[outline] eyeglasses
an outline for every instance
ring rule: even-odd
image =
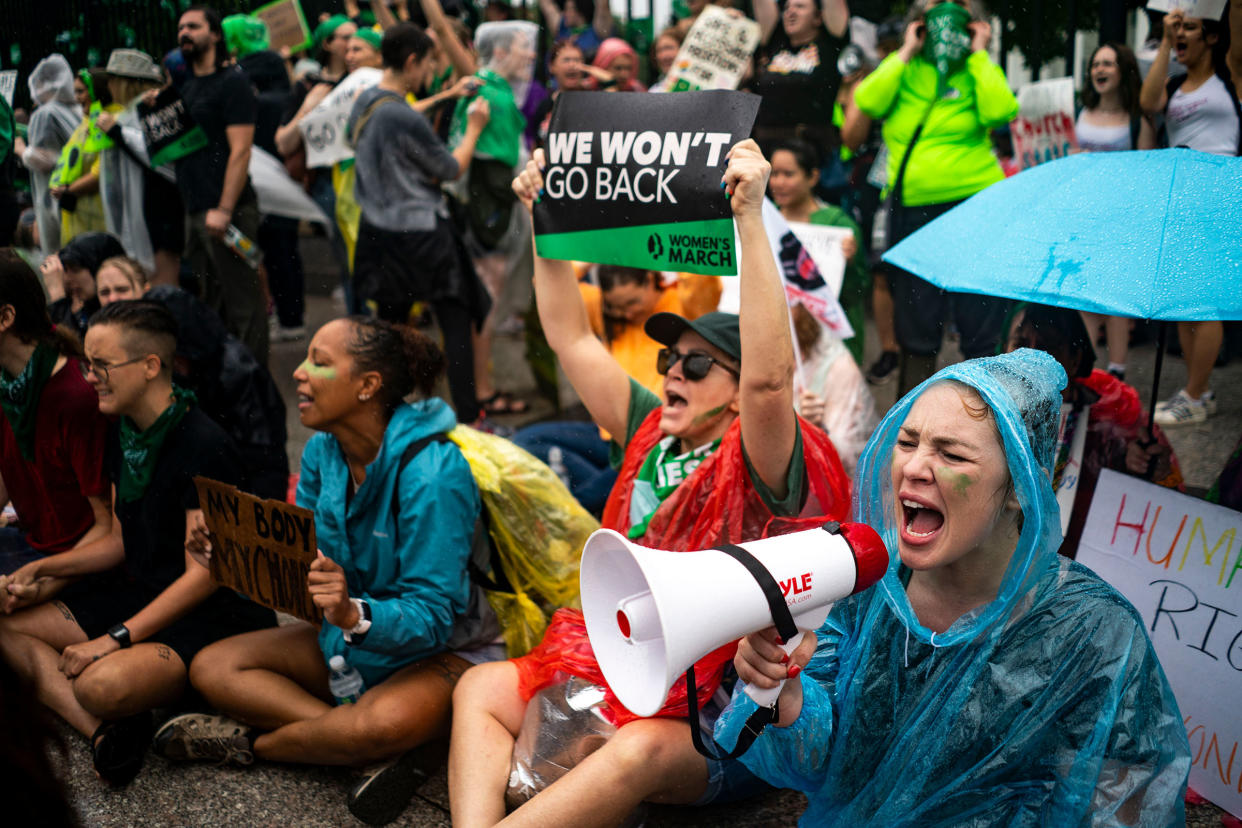
[[[87,360],[80,363],[83,376],[86,377],[90,374],[94,374],[99,380],[105,384],[109,382],[109,372],[115,368],[122,367],[140,362],[146,359],[148,355],[145,355],[111,365],[91,360]]]
[[[738,371],[706,353],[695,351],[684,354],[674,349],[668,348],[663,348],[658,352],[657,361],[657,370],[659,374],[666,375],[672,366],[681,360],[683,374],[687,380],[696,381],[704,379],[710,371],[713,364],[717,365],[735,377],[740,378]]]

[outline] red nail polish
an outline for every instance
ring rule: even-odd
[[[792,679],[799,675],[802,669],[799,665],[795,664],[790,666],[788,670],[788,677]]]
[[[781,659],[780,663],[784,664],[788,664],[789,662],[789,656],[787,655],[783,655]]]

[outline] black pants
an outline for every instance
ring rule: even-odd
[[[263,251],[269,286],[280,324],[288,328],[303,326],[304,321],[305,291],[303,264],[298,245],[298,220],[280,216],[264,216],[259,228],[257,241]]]
[[[969,293],[949,293],[906,270],[888,265],[887,269],[894,303],[894,320],[897,339],[905,354],[931,356],[940,352],[944,320],[951,309],[960,337],[960,348],[964,357],[968,359],[995,354],[1002,335],[1002,326],[1010,304],[1008,299]],[[889,219],[889,248],[960,203],[956,201],[915,207],[899,206],[894,208]],[[970,239],[944,239],[946,252],[958,244],[970,244]]]

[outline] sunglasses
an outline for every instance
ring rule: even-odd
[[[670,368],[678,362],[682,361],[682,372],[686,379],[692,381],[698,381],[704,379],[710,371],[713,364],[717,365],[735,377],[740,379],[738,371],[706,353],[695,351],[684,354],[674,349],[668,348],[661,348],[657,357],[657,370],[660,375],[666,375]]]

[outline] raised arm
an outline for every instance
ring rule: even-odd
[[[1140,90],[1140,107],[1146,114],[1153,115],[1163,112],[1167,104],[1167,85],[1170,56],[1177,28],[1180,28],[1183,14],[1179,9],[1164,16],[1162,39]]]
[[[1231,73],[1235,90],[1242,84],[1242,0],[1231,0],[1229,15],[1231,35],[1230,46],[1226,60]]]
[[[385,31],[398,23],[398,21],[392,10],[390,9],[386,0],[381,0],[371,4],[371,8],[374,14],[377,24]],[[351,18],[355,16],[350,14]]]
[[[754,19],[760,24],[760,43],[766,46],[780,21],[780,15],[776,0],[753,0],[753,7]]]
[[[595,11],[593,21],[593,29],[602,40],[612,35],[614,28],[614,21],[608,0],[597,0],[595,7]]]
[[[625,436],[630,398],[630,378],[592,331],[571,264],[567,261],[543,259],[536,252],[534,260],[534,290],[539,318],[549,344],[555,352],[566,375],[596,424],[619,439]],[[537,149],[525,169],[513,182],[513,190],[527,210],[531,210],[536,196],[542,189],[545,158],[543,149]]]
[[[477,70],[477,63],[473,55],[462,45],[443,10],[439,0],[420,0],[420,5],[430,27],[436,31],[439,46],[446,52],[455,71],[462,77],[474,74]]]
[[[554,38],[559,30],[561,19],[561,11],[553,0],[539,0],[539,8],[544,21],[545,30]]]
[[[729,153],[729,163],[724,179],[730,193],[741,248],[740,301],[741,372],[739,386],[742,440],[753,469],[768,488],[779,497],[787,496],[787,476],[797,436],[797,421],[793,406],[794,353],[786,297],[762,220],[762,208],[770,167],[755,143],[749,139],[734,146]]]
[[[838,38],[844,38],[848,30],[850,14],[846,0],[822,0],[821,12],[824,25],[831,34]]]

